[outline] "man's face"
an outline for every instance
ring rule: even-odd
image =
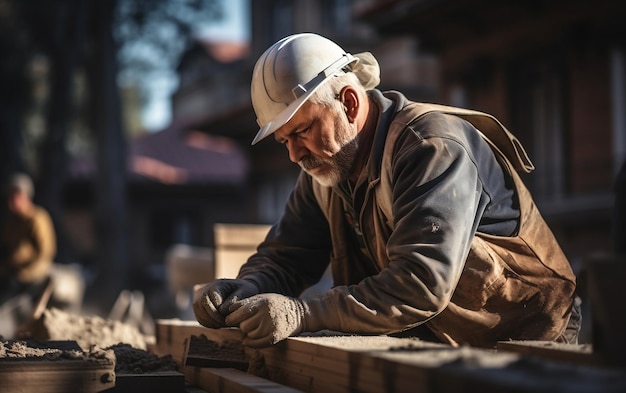
[[[30,197],[24,192],[18,190],[14,190],[9,193],[8,200],[8,205],[9,211],[17,215],[26,215],[31,205]]]
[[[275,139],[287,147],[290,160],[299,165],[322,185],[333,186],[348,178],[358,150],[356,125],[349,122],[344,112],[338,107],[329,108],[318,104],[305,103],[292,119],[274,133]]]

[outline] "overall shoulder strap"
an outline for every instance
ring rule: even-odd
[[[535,168],[527,153],[519,140],[498,120],[493,116],[483,112],[467,109],[435,104],[417,103],[411,103],[403,108],[396,116],[393,122],[392,126],[396,125],[402,129],[424,114],[431,112],[438,112],[455,115],[471,123],[491,145],[497,147],[511,163],[516,170],[528,173],[532,172]]]
[[[435,104],[415,103],[410,103],[397,113],[390,126],[383,153],[380,185],[377,189],[377,201],[388,222],[392,225],[392,202],[388,193],[391,188],[390,179],[390,170],[393,151],[397,138],[406,127],[420,117],[429,112],[438,112],[455,115],[471,123],[499,157],[507,160],[514,169],[528,173],[535,169],[525,150],[517,138],[493,116],[482,112],[466,109]]]

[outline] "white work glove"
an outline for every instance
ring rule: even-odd
[[[230,314],[225,318],[228,326],[238,326],[245,335],[244,345],[255,348],[266,347],[277,343],[291,336],[296,335],[303,331],[305,315],[307,311],[306,305],[301,299],[293,298],[274,293],[261,294],[239,301],[233,302],[230,308]]]
[[[201,325],[211,328],[219,328],[228,326],[225,321],[226,314],[228,315],[230,306],[233,302],[247,298],[258,293],[259,291],[256,285],[251,281],[239,279],[219,279],[206,284],[199,284],[194,286],[194,292],[193,309],[195,317]]]
[[[240,301],[233,302],[230,308],[230,312],[225,321],[228,326],[238,326],[246,336],[242,344],[255,348],[266,347],[277,343],[291,336],[297,335],[303,332],[313,332],[325,329],[340,330],[340,319],[335,307],[323,297],[304,300],[273,293],[262,293]]]

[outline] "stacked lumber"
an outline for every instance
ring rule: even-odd
[[[626,392],[626,370],[618,368],[595,367],[528,356],[520,353],[465,347],[456,348],[446,345],[426,342],[415,339],[384,336],[325,335],[291,337],[278,345],[258,350],[246,348],[246,353],[262,361],[264,368],[257,367],[254,376],[239,370],[182,366],[187,381],[209,391],[228,393],[241,392],[298,391],[315,393],[394,392],[461,392],[485,390],[492,392]],[[195,323],[161,320],[157,329],[156,348],[172,355],[184,363],[187,339],[194,335],[203,335],[217,342],[235,339],[242,334],[236,329],[207,329]],[[228,382],[237,385],[225,389]]]
[[[239,329],[208,329],[193,321],[186,321],[175,319],[167,319],[165,320],[157,320],[156,332],[155,336],[156,340],[155,344],[149,347],[149,351],[159,356],[171,355],[183,374],[188,385],[198,387],[204,391],[218,393],[296,393],[301,391],[246,372],[235,368],[229,368],[232,364],[228,361],[224,363],[224,367],[203,367],[186,365],[187,353],[194,337],[201,336],[218,344],[222,344],[228,341],[242,341],[243,335]],[[248,357],[254,357],[258,355],[257,351],[249,348],[244,348]]]
[[[407,376],[400,375],[403,371],[401,365],[377,356],[383,354],[402,351],[406,348],[450,348],[442,345],[426,343],[411,339],[404,339],[385,336],[341,336],[309,337],[299,337],[291,338],[277,346],[260,351],[263,355],[270,379],[309,392],[380,392],[409,391],[420,385],[419,376],[410,370]]]
[[[406,338],[395,338],[383,336],[337,336],[333,337],[294,337],[275,347],[262,350],[272,380],[309,392],[413,392],[459,392],[487,390],[494,392],[567,392],[574,391],[597,392],[626,392],[626,374],[624,370],[595,368],[561,363],[526,357],[520,354],[465,347],[458,348]]]
[[[227,340],[242,341],[243,335],[239,329],[209,329],[202,326],[197,321],[190,321],[175,319],[156,320],[155,344],[149,345],[148,351],[159,356],[171,355],[173,359],[179,367],[184,365],[185,352],[187,345],[187,341],[193,336],[198,336],[203,335],[217,343],[221,343]]]

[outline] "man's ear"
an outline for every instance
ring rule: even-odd
[[[355,89],[350,86],[345,86],[339,94],[339,99],[343,106],[343,110],[344,110],[349,121],[352,123],[356,121],[357,115],[360,107],[360,103],[358,95]]]

